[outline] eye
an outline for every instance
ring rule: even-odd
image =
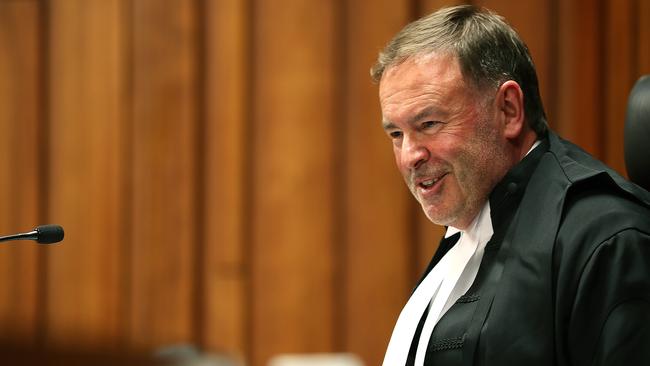
[[[402,136],[402,132],[400,131],[392,131],[387,134],[393,139],[397,139],[401,137]]]
[[[421,129],[428,129],[433,127],[439,123],[435,121],[426,121],[421,124]]]

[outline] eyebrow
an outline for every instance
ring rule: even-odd
[[[397,128],[397,127],[394,123],[384,120],[382,122],[382,126],[384,130],[391,130]]]
[[[419,121],[433,114],[436,108],[431,106],[428,106],[409,119],[407,122],[410,125],[414,124]],[[381,122],[384,130],[387,130],[397,128],[395,124],[389,121],[385,120]]]
[[[409,124],[413,124],[429,116],[434,112],[435,108],[431,106],[428,106],[409,119],[408,122]]]

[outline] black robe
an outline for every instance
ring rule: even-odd
[[[577,147],[550,132],[538,147],[513,168],[495,188],[490,197],[494,235],[488,243],[476,278],[471,288],[448,310],[435,327],[427,349],[425,365],[523,365],[527,366],[570,365],[650,365],[650,194],[621,177]],[[443,239],[423,278],[453,245],[455,240]],[[412,364],[419,334],[417,330],[407,365]]]

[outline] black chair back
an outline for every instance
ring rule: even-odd
[[[624,137],[624,149],[625,161],[629,179],[640,186],[650,191],[650,75],[645,75],[638,80],[632,90],[629,97],[628,102],[625,124]]]

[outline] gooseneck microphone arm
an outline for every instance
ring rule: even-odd
[[[64,237],[64,231],[62,227],[58,225],[42,225],[37,227],[32,231],[24,233],[21,233],[5,236],[0,237],[0,242],[16,240],[34,240],[41,244],[50,244],[60,242]]]

